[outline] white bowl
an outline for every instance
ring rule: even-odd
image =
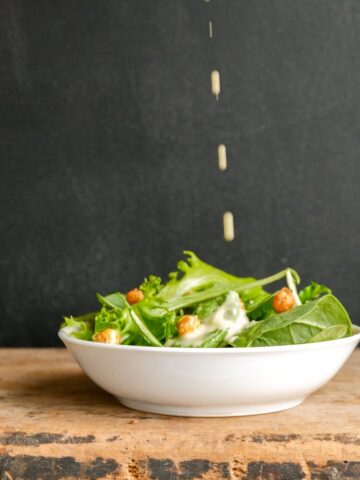
[[[355,327],[353,336],[338,340],[299,345],[244,348],[167,348],[112,345],[78,340],[69,336],[63,329],[59,331],[59,336],[87,375],[99,386],[116,397],[123,405],[139,410],[170,415],[193,416],[231,416],[248,415],[279,411],[293,407],[299,404],[311,393],[321,387],[335,375],[353,351],[360,339],[360,327]]]

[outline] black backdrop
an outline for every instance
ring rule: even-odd
[[[330,285],[351,312],[354,321],[359,321],[360,233],[359,215],[360,99],[360,0],[171,0],[33,0],[2,0],[0,4],[0,141],[1,145],[0,216],[1,234],[0,281],[1,345],[58,345],[56,330],[62,314],[86,312],[96,306],[94,291],[106,292],[135,286],[149,272],[163,274],[173,268],[183,248],[194,249],[203,258],[238,274],[264,276],[289,265],[299,270],[304,280],[315,279]],[[236,222],[236,240],[230,244],[222,240],[222,212],[233,210]],[[216,148],[219,142],[227,144],[229,168],[225,173],[217,169]],[[218,104],[210,92],[210,70],[221,72],[222,92]],[[213,22],[214,39],[208,36],[208,20]]]

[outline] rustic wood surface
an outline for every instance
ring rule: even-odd
[[[23,479],[114,479],[193,480],[197,479],[292,480],[304,479],[331,480],[360,479],[360,351],[356,351],[340,373],[328,384],[296,408],[279,413],[235,418],[193,418],[171,417],[139,412],[123,407],[111,396],[99,389],[85,376],[67,351],[63,349],[1,349],[0,354],[0,480]]]

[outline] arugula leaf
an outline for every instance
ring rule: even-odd
[[[299,297],[302,303],[306,303],[307,302],[315,299],[322,295],[326,294],[330,294],[333,292],[329,288],[316,282],[312,281],[311,283],[299,292]]]
[[[346,311],[342,305],[333,295],[328,294],[324,296],[292,309],[286,312],[269,316],[269,317],[254,324],[241,333],[233,343],[235,347],[267,346],[276,345],[289,345],[306,343],[310,341],[320,341],[339,338],[351,335],[351,322]],[[324,331],[330,327],[335,327],[343,327]],[[322,331],[324,335],[320,335]]]

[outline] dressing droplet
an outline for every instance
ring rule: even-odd
[[[227,169],[227,159],[226,146],[222,144],[221,143],[218,147],[218,163],[219,169],[223,171]]]
[[[215,95],[216,99],[217,100],[218,100],[220,92],[220,76],[219,71],[215,70],[211,72],[211,87],[213,95]]]
[[[224,213],[223,218],[224,235],[224,239],[227,241],[233,241],[234,239],[234,218],[232,213],[228,211]]]

